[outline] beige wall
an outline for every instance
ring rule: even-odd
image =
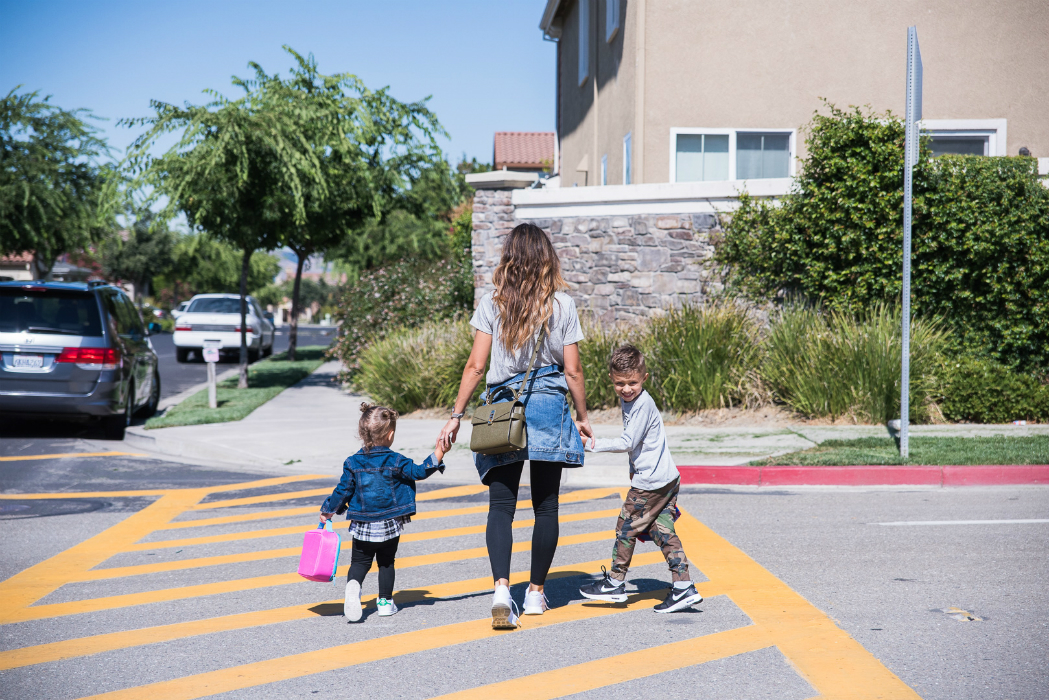
[[[564,185],[584,184],[574,171],[582,155],[590,153],[590,184],[595,184],[601,153],[609,153],[609,183],[622,183],[622,136],[629,130],[635,134],[635,182],[668,182],[671,127],[743,128],[799,128],[808,122],[823,96],[839,106],[870,105],[876,110],[903,114],[907,26],[917,25],[924,66],[924,118],[929,119],[1007,119],[1007,153],[1012,156],[1024,145],[1036,156],[1049,157],[1049,2],[1043,0],[900,0],[823,2],[814,0],[721,0],[701,3],[684,0],[622,0],[621,37],[609,45],[604,43],[604,1],[591,1],[592,55],[596,54],[599,85],[596,148],[594,144],[593,84],[578,88],[576,70],[578,5],[568,2],[561,41],[561,120]],[[644,9],[643,66],[643,125],[635,124],[637,9]],[[644,129],[643,156],[636,134]],[[643,157],[644,173],[637,173],[636,164]],[[803,139],[799,139],[799,156],[804,154]],[[613,73],[618,58],[618,80]]]
[[[562,186],[599,184],[601,156],[608,155],[608,184],[623,184],[623,138],[633,129],[635,76],[634,24],[627,20],[628,2],[621,0],[619,31],[610,43],[605,40],[605,19],[606,3],[602,0],[579,0],[590,3],[590,76],[581,86],[578,80],[578,44],[579,2],[567,3],[560,48]],[[589,173],[576,172],[576,168],[585,155],[588,161]],[[597,105],[596,132],[594,114],[595,96]]]

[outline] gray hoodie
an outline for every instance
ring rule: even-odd
[[[632,487],[648,491],[658,490],[679,477],[679,472],[671,456],[661,415],[648,392],[643,390],[632,402],[620,401],[623,414],[624,431],[618,438],[596,439],[594,448],[586,447],[591,452],[628,452]]]

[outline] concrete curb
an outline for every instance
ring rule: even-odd
[[[181,457],[209,463],[217,463],[233,466],[278,467],[281,463],[277,460],[266,460],[231,448],[215,446],[207,443],[155,435],[141,427],[136,426],[126,429],[124,443],[128,446],[158,455],[170,457]]]
[[[759,467],[737,466],[678,466],[683,484],[762,486],[887,486],[914,485],[947,487],[1001,485],[1049,485],[1049,465],[998,465],[886,466],[763,466]]]

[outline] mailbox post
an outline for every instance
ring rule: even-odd
[[[203,349],[203,358],[207,364],[208,386],[208,393],[209,407],[213,409],[217,407],[216,363],[219,358],[219,354],[221,346],[221,341],[205,341]]]

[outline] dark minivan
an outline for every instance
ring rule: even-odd
[[[149,416],[156,412],[160,394],[158,359],[139,313],[125,293],[117,287],[97,283],[15,282],[0,282],[0,413],[24,417],[97,417],[102,419],[107,439],[121,439],[134,414]]]

